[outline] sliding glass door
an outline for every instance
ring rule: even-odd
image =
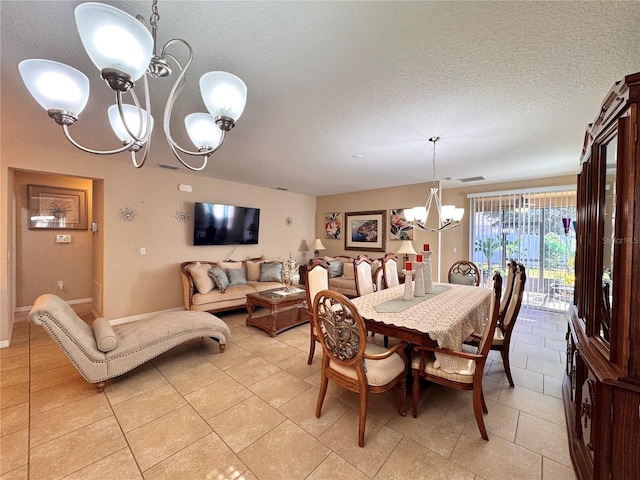
[[[469,195],[471,202],[470,252],[473,260],[483,272],[483,283],[491,278],[491,272],[498,270],[504,274],[508,260],[512,258],[526,265],[527,277],[523,307],[565,310],[573,297],[575,277],[575,233],[574,224],[576,212],[576,186],[561,187],[497,192]]]

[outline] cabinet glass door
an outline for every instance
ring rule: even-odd
[[[601,217],[605,221],[601,240],[602,246],[602,266],[600,274],[597,303],[599,307],[596,312],[597,324],[594,333],[607,343],[610,343],[613,302],[614,254],[616,227],[615,229],[616,213],[616,187],[618,135],[613,135],[601,148],[601,166],[603,170],[602,199],[603,197]]]

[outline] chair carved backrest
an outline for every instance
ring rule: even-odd
[[[448,272],[448,282],[451,283],[479,286],[481,281],[480,276],[480,271],[476,265],[476,264],[471,261],[465,260],[460,260],[453,263]]]
[[[321,257],[313,257],[305,267],[306,278],[305,283],[305,287],[307,299],[307,308],[311,314],[314,299],[318,292],[329,289],[329,263]]]
[[[505,284],[504,293],[503,291],[500,307],[499,318],[500,318],[499,322],[501,322],[512,297],[514,282],[515,272],[516,274],[517,262],[512,258],[507,264],[507,278]]]
[[[362,254],[357,257],[354,261],[355,280],[357,296],[360,296],[374,292],[374,287],[372,271],[372,262],[368,255]]]
[[[397,256],[391,252],[387,252],[383,258],[382,264],[383,272],[383,288],[390,288],[396,286],[400,284],[398,273],[398,263]]]
[[[320,292],[316,297],[313,308],[313,320],[316,330],[322,333],[317,336],[325,353],[331,362],[335,362],[341,366],[358,370],[363,368],[363,359],[367,342],[367,335],[364,322],[356,308],[344,295],[328,290]],[[360,373],[365,374],[364,370]]]
[[[500,327],[505,336],[505,343],[508,343],[507,335],[512,330],[520,310],[522,301],[523,294],[526,282],[526,271],[525,267],[522,263],[518,263],[516,268],[511,299],[504,315]]]

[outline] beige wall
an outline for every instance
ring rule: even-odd
[[[43,142],[31,143],[19,141],[17,131],[7,132],[7,122],[2,122],[0,223],[3,227],[0,243],[6,255],[0,256],[1,293],[0,342],[7,343],[12,326],[14,305],[11,299],[16,286],[13,276],[13,182],[8,180],[17,171],[45,172],[93,179],[95,192],[94,213],[100,224],[100,234],[93,243],[89,292],[102,297],[93,301],[102,304],[101,313],[107,318],[112,319],[182,307],[182,286],[179,273],[179,264],[184,261],[201,259],[216,260],[224,258],[232,248],[227,246],[193,247],[192,242],[193,217],[185,224],[175,218],[176,211],[185,210],[193,216],[193,202],[198,201],[224,203],[261,208],[261,220],[258,245],[238,247],[232,255],[233,259],[243,259],[261,255],[286,256],[291,252],[299,260],[305,262],[309,257],[309,252],[303,250],[314,237],[315,197],[219,180],[181,172],[170,171],[154,167],[155,163],[176,161],[158,156],[138,171],[129,162],[86,154],[65,143],[61,134],[47,147]],[[134,222],[122,222],[117,213],[123,207],[133,208],[138,214]],[[178,192],[178,184],[193,185],[193,193]],[[284,224],[287,217],[294,219],[291,227]],[[140,247],[146,247],[146,255],[140,255]],[[30,295],[40,293],[35,288]],[[215,169],[214,161],[208,168]]]
[[[14,178],[14,186],[16,198],[16,296],[18,308],[32,305],[37,296],[43,293],[53,293],[66,300],[85,299],[91,297],[92,262],[92,235],[90,230],[28,229],[28,184],[86,190],[87,196],[88,226],[91,222],[92,200],[92,180],[73,177],[17,171]],[[71,243],[56,243],[56,237],[59,233],[71,236]],[[64,287],[61,291],[58,287],[58,281],[63,281]]]
[[[361,253],[365,253],[373,258],[379,258],[383,256],[384,252],[372,252],[345,250],[345,236],[344,213],[377,210],[385,210],[386,226],[384,250],[394,252],[400,248],[401,240],[388,240],[389,220],[389,209],[408,208],[419,205],[424,205],[428,190],[429,184],[419,184],[349,193],[337,195],[323,196],[317,198],[316,233],[328,250],[320,253],[327,255],[348,255],[354,257]],[[331,212],[342,212],[343,230],[343,239],[324,239],[324,222],[325,214]],[[412,244],[417,251],[421,250],[423,243],[429,243],[434,252],[432,259],[433,271],[435,276],[438,266],[438,251],[434,248],[438,243],[438,235],[433,233],[415,231]]]
[[[467,186],[459,188],[442,190],[442,203],[465,207],[465,216],[460,227],[439,234],[416,231],[412,243],[417,252],[424,243],[429,243],[433,252],[432,261],[434,278],[445,281],[449,266],[456,260],[469,258],[469,204],[468,194],[476,193],[540,187],[576,184],[576,175],[485,185]],[[388,217],[389,210],[399,208],[408,208],[418,205],[424,205],[431,182],[406,186],[318,197],[317,201],[316,232],[327,249],[323,254],[330,255],[346,255],[355,256],[360,253],[365,253],[377,259],[383,253],[373,252],[358,252],[344,250],[344,230],[342,240],[324,239],[324,224],[325,212],[342,212],[344,221],[344,212],[376,210],[385,210]],[[386,240],[385,251],[395,252],[402,242]],[[433,218],[429,224],[435,223]],[[387,217],[387,230],[389,229]]]

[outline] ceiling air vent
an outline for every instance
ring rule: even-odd
[[[283,191],[288,191],[291,189],[284,187],[277,187],[274,189],[278,190]]]
[[[465,183],[479,181],[486,180],[486,178],[482,176],[477,176],[475,177],[470,177],[458,179],[461,182]]]
[[[168,164],[161,163],[157,164],[158,167],[171,170],[178,170],[180,167],[174,165]]]

